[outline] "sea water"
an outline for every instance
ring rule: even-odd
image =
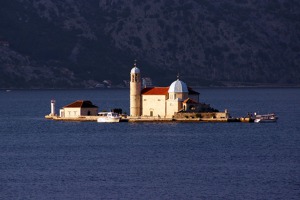
[[[90,100],[99,107],[99,111],[122,108],[124,112],[129,112],[129,89],[89,90],[24,90],[0,91],[0,199],[300,199],[300,88],[199,88],[200,100],[221,111],[227,109],[233,117],[246,116],[248,112],[268,113],[275,112],[279,118],[277,123],[262,124],[256,123],[124,123],[66,122],[47,120],[43,117],[50,112],[50,99],[56,99],[56,110],[76,100]]]

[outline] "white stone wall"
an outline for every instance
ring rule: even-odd
[[[151,111],[154,117],[155,116],[165,117],[166,113],[166,96],[164,95],[142,95],[142,116],[151,116]]]
[[[176,100],[168,99],[166,105],[167,103],[167,114],[166,116],[171,118],[174,114],[176,112],[178,112],[181,108],[182,110],[182,102],[177,99],[174,99]]]
[[[175,93],[171,92],[173,93],[169,93],[169,99],[174,100],[178,98],[179,99],[184,100],[188,98],[188,93]]]
[[[224,119],[224,118],[228,119],[229,118],[229,114],[226,112],[216,112],[216,118],[219,119]]]
[[[65,117],[64,109],[60,109],[60,115],[58,116],[62,117]]]
[[[61,109],[60,113],[61,117],[72,118],[74,118],[82,116],[88,116],[88,112],[90,111],[90,116],[96,116],[98,113],[98,108],[64,108],[63,111]],[[64,115],[64,116],[61,115],[65,114]]]
[[[64,114],[66,118],[79,117],[81,115],[81,111],[80,108],[64,108]]]

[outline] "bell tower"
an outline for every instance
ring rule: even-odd
[[[131,70],[130,77],[130,116],[135,117],[141,116],[141,76],[139,68],[136,67],[136,62],[135,60],[134,66]]]

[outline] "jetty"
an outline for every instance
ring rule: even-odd
[[[236,122],[251,123],[255,121],[251,118],[247,117],[229,118],[177,118],[171,118],[151,117],[132,117],[128,116],[124,117],[125,116],[121,117],[120,122],[128,122],[133,123],[146,122],[150,123],[152,122],[156,123],[173,122],[187,122],[202,123],[200,122],[207,123],[219,123]],[[50,114],[45,116],[46,120],[47,119],[58,121],[63,121],[84,122],[97,122],[98,117],[100,116],[88,116],[68,117],[61,117],[56,115],[52,115]]]
[[[79,121],[86,122],[91,122],[95,121],[96,122],[99,117],[100,116],[86,116],[70,117],[61,117],[56,115],[52,116],[51,114],[45,116],[46,119],[49,119],[57,121],[76,121],[81,122]]]

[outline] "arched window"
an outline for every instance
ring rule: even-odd
[[[139,76],[135,75],[135,82],[138,82],[138,77]]]

